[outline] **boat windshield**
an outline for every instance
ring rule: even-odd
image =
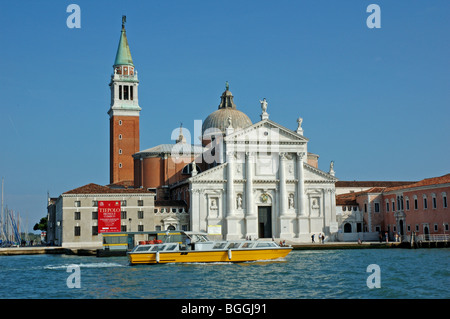
[[[210,240],[204,235],[198,234],[197,234],[193,234],[190,236],[192,241],[195,242],[206,242]]]

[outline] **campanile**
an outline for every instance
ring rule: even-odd
[[[129,182],[133,183],[134,177],[134,167],[132,155],[139,151],[139,114],[141,109],[138,102],[138,82],[137,72],[133,63],[127,39],[125,27],[126,17],[123,15],[121,34],[114,64],[113,66],[114,72],[111,76],[111,81],[109,85],[111,90],[111,106],[108,112],[110,120],[110,183]]]

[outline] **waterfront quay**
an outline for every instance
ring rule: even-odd
[[[369,242],[351,242],[299,243],[294,243],[286,242],[286,245],[292,246],[294,250],[327,250],[350,249],[364,249],[397,248],[445,248],[449,247],[449,241],[447,235],[443,241],[441,237],[433,236],[429,236],[429,240],[422,240],[411,243],[410,241],[396,242]],[[32,246],[30,247],[14,247],[0,248],[0,256],[17,255],[55,254],[77,255],[84,256],[105,256],[101,253],[103,249],[96,247],[75,247],[69,248],[53,246]]]
[[[364,242],[360,243],[356,242],[329,242],[327,243],[297,243],[290,245],[296,250],[315,250],[350,249],[359,249],[382,248],[400,248],[406,246],[399,242],[388,242],[390,243],[382,242]]]
[[[36,247],[16,247],[0,248],[0,256],[25,255],[48,254],[60,254],[73,255],[90,256],[88,255],[98,256],[99,248],[75,248],[53,247],[38,246]],[[381,248],[391,248],[410,247],[410,245],[403,245],[399,242],[388,243],[368,242],[359,243],[355,242],[331,242],[329,243],[312,243],[292,244],[293,250],[318,250],[341,249],[358,249]]]
[[[378,248],[449,248],[450,235],[445,234],[443,235],[422,235],[412,238],[409,236],[405,236],[403,240],[399,241],[387,242],[386,241],[348,242],[305,243],[291,243],[287,242],[287,244],[292,246],[296,250],[313,250],[344,249],[355,249]]]
[[[57,254],[78,255],[82,256],[91,255],[96,255],[98,248],[69,248],[50,246],[52,247],[44,246],[33,246],[29,247],[14,247],[0,248],[0,256],[26,255],[51,254]]]

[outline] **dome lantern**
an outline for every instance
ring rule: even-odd
[[[221,101],[217,110],[208,116],[203,123],[202,128],[202,134],[204,143],[210,140],[213,135],[221,134],[225,135],[227,128],[231,126],[236,131],[252,125],[252,122],[246,114],[238,110],[233,100],[233,96],[229,89],[229,85],[226,81],[226,88],[221,97]]]

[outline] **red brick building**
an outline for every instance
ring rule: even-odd
[[[151,189],[155,191],[158,200],[181,200],[189,204],[189,196],[187,179],[192,176],[195,158],[201,156],[203,151],[203,147],[199,145],[193,145],[186,143],[183,139],[180,131],[180,140],[173,144],[162,144],[133,154],[134,164],[134,188],[140,188]],[[199,174],[207,168],[205,163],[201,162],[195,165],[195,169]],[[177,148],[185,148],[180,157],[178,154]]]

